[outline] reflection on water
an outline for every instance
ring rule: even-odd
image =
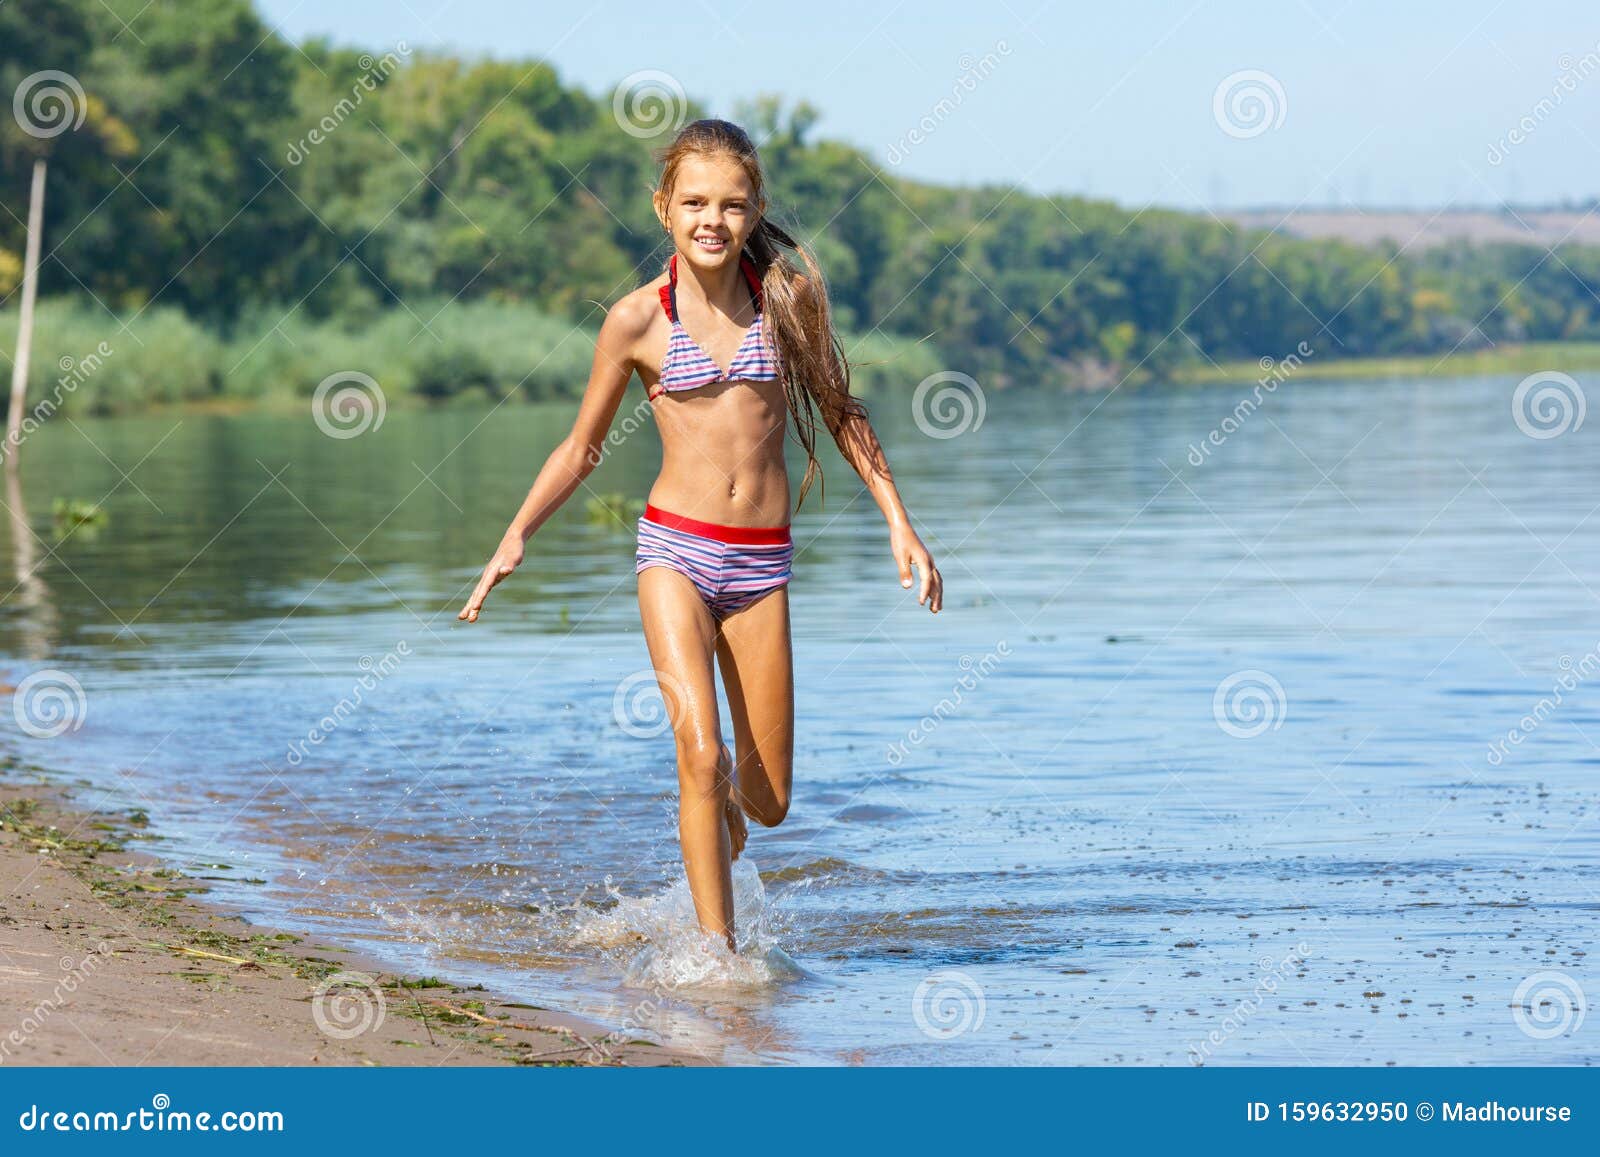
[[[746,953],[722,960],[695,937],[677,858],[672,742],[633,713],[647,654],[639,631],[629,523],[588,518],[581,493],[530,544],[527,563],[469,627],[453,617],[540,464],[567,426],[568,407],[390,414],[380,429],[341,442],[296,417],[170,417],[54,425],[33,437],[10,509],[29,511],[32,545],[15,524],[0,639],[9,683],[41,668],[68,672],[86,691],[84,726],[47,740],[9,732],[6,744],[148,810],[171,855],[256,916],[361,941],[393,962],[560,1005],[730,1059],[869,1063],[1549,1064],[1593,1061],[1597,1050],[1576,1028],[1599,905],[1594,670],[1597,457],[1587,428],[1536,440],[1511,420],[1512,379],[1300,385],[1277,394],[1203,456],[1191,450],[1233,412],[1241,391],[1226,387],[990,397],[982,426],[951,440],[925,436],[902,404],[880,401],[873,412],[909,507],[947,579],[946,612],[931,618],[899,587],[879,514],[835,456],[826,510],[811,502],[796,522],[797,794],[784,826],[754,830],[737,878]],[[592,488],[643,496],[659,459],[648,430],[608,457]],[[111,519],[97,537],[48,538],[51,498],[104,499]]]

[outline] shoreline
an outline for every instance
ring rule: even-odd
[[[1557,371],[1569,374],[1600,369],[1600,342],[1592,341],[1536,342],[1438,354],[1383,355],[1368,357],[1307,357],[1283,381],[1292,379],[1366,381],[1405,378],[1428,380]],[[1139,387],[1162,383],[1178,386],[1255,383],[1276,364],[1276,357],[1262,360],[1230,359],[1222,362],[1179,365],[1159,372],[1136,368],[1123,380],[1120,369],[1093,380],[1064,375],[1036,379],[1037,385],[996,388],[1104,394],[1122,380]],[[79,418],[128,420],[141,418],[192,417],[301,416],[312,403],[312,396],[287,393],[222,395],[151,401],[77,414]],[[469,390],[432,400],[404,390],[384,397],[384,410],[423,412],[453,409],[471,410],[510,402],[516,406],[571,405],[581,400],[581,394],[552,393],[501,399],[484,390]],[[899,383],[880,383],[862,397],[881,400],[910,394],[911,378]],[[30,395],[44,388],[48,383],[30,385]]]
[[[1307,358],[1282,378],[1281,386],[1296,380],[1379,380],[1400,377],[1436,379],[1554,371],[1566,372],[1600,369],[1600,342],[1544,342],[1438,355],[1402,355],[1361,358]],[[1231,361],[1171,371],[1165,379],[1179,385],[1235,384],[1254,382],[1271,372],[1271,367],[1252,361]]]
[[[0,758],[0,988],[7,1014],[0,1022],[0,1066],[217,1065],[684,1067],[710,1063],[693,1053],[650,1042],[566,1012],[502,999],[484,986],[399,974],[367,954],[288,930],[252,923],[219,902],[203,898],[209,887],[136,845],[155,838],[141,812],[93,810],[78,801],[74,788],[8,755]]]

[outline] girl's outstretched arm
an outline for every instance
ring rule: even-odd
[[[650,316],[626,299],[609,312],[598,335],[590,378],[571,432],[552,450],[457,618],[474,623],[488,593],[523,562],[525,541],[563,504],[602,460],[604,441],[634,372],[634,350],[648,323]]]
[[[889,523],[891,552],[899,570],[902,587],[911,587],[913,564],[920,575],[919,604],[925,604],[931,613],[937,613],[942,607],[943,580],[927,549],[911,526],[909,517],[897,489],[882,446],[866,415],[849,408],[823,413],[823,418],[842,455],[858,473]]]

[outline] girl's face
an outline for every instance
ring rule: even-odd
[[[707,270],[717,268],[730,261],[737,262],[759,219],[754,190],[742,166],[728,157],[690,156],[681,163],[667,209],[667,224],[678,252],[690,263]]]

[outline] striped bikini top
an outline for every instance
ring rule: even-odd
[[[761,282],[749,257],[741,253],[740,264],[757,311],[727,372],[723,372],[714,360],[690,337],[680,321],[676,307],[677,256],[674,252],[668,264],[668,282],[659,289],[661,303],[672,324],[667,353],[662,362],[658,386],[649,396],[652,400],[662,393],[694,389],[720,381],[774,381],[780,377],[780,365],[776,352],[766,342]]]

